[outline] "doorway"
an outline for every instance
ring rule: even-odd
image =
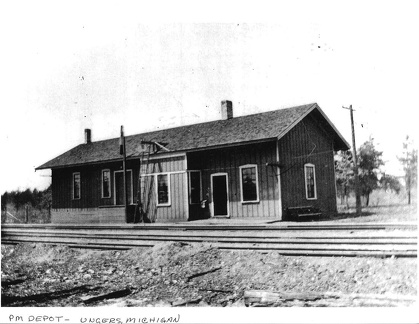
[[[117,205],[123,205],[125,204],[124,197],[124,176],[123,171],[115,171],[114,174],[114,204]],[[127,192],[128,204],[132,204],[133,202],[132,174],[132,170],[127,170]]]
[[[227,173],[217,173],[211,175],[211,186],[212,198],[213,212],[213,216],[229,216],[229,212],[228,207],[229,203],[228,196],[228,177]]]

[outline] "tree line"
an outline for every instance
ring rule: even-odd
[[[52,204],[52,198],[51,185],[47,189],[43,190],[32,189],[27,189],[23,191],[18,190],[9,192],[8,191],[4,192],[1,196],[1,208],[2,212],[7,210],[8,206],[13,207],[16,214],[27,206],[29,206],[40,211],[50,211]]]
[[[381,169],[385,164],[382,158],[383,152],[376,149],[373,138],[371,138],[358,148],[357,152],[358,160],[358,171],[360,187],[360,194],[364,197],[366,206],[368,206],[370,194],[377,189],[389,190],[399,194],[402,188],[402,185],[398,177],[381,172]],[[349,195],[355,191],[354,182],[354,163],[352,151],[339,151],[335,156],[335,164],[337,192],[342,202],[348,199]],[[404,174],[405,189],[408,197],[408,204],[411,204],[411,193],[412,189],[417,183],[417,149],[414,148],[413,144],[408,135],[403,145],[402,155],[397,157],[403,168]]]

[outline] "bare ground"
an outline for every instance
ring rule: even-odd
[[[372,294],[383,296],[403,296],[415,298],[417,294],[417,260],[390,258],[299,257],[283,256],[275,252],[264,253],[253,251],[224,251],[207,244],[162,243],[152,248],[123,251],[101,251],[73,249],[63,246],[54,246],[39,244],[2,245],[2,306],[98,306],[102,305],[135,306],[244,306],[244,293],[250,290],[280,291],[284,293],[305,293]],[[336,304],[312,303],[303,300],[290,301],[276,306],[333,306]],[[339,306],[363,306],[350,300]]]

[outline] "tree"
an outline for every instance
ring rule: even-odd
[[[341,199],[341,203],[342,205],[345,199],[347,204],[348,197],[350,193],[353,189],[354,183],[354,174],[353,169],[354,163],[352,157],[352,151],[339,151],[335,156],[335,168],[336,182],[337,192]]]
[[[382,188],[387,191],[388,190],[390,190],[396,193],[398,195],[402,187],[398,178],[394,176],[384,174],[380,179],[379,183],[380,183],[381,188]]]
[[[5,211],[10,198],[10,195],[7,191],[2,194],[4,195],[1,195],[1,211]]]
[[[406,140],[403,144],[403,153],[402,157],[398,157],[399,160],[403,167],[405,174],[405,179],[406,189],[408,197],[408,204],[411,204],[411,190],[412,186],[416,185],[417,181],[417,149],[413,148],[413,141],[409,139],[409,135],[407,135]]]
[[[383,152],[377,151],[375,147],[373,138],[370,137],[370,139],[360,146],[359,151],[359,177],[360,181],[361,193],[366,199],[366,206],[370,205],[369,204],[369,197],[372,191],[379,187],[378,175],[380,172],[380,167],[384,165],[382,158]]]
[[[52,205],[52,198],[51,185],[48,188],[42,191],[35,189],[33,191],[29,188],[23,191],[20,190],[8,192],[4,192],[1,196],[1,205],[2,211],[6,210],[8,204],[13,205],[17,213],[23,206],[30,206],[34,208],[38,209],[40,216],[44,222],[48,222],[50,219],[50,212]],[[46,211],[47,213],[42,212]]]
[[[52,203],[52,193],[51,184],[48,188],[43,191],[39,192],[41,193],[41,196],[39,204],[39,208],[44,209],[51,209]]]

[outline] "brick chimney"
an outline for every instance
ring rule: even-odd
[[[233,108],[232,101],[227,100],[223,100],[222,102],[221,100],[221,117],[223,120],[232,119],[233,117]]]
[[[87,144],[91,143],[91,129],[86,129],[84,130],[85,136],[85,144]]]

